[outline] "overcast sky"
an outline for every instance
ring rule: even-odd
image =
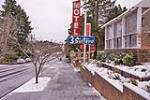
[[[43,40],[64,41],[68,35],[67,30],[68,29],[71,22],[72,14],[72,1],[75,1],[73,0],[16,0],[18,4],[20,4],[25,10],[29,16],[31,21],[32,21],[32,25],[34,28],[33,32],[36,36],[37,39]],[[137,3],[142,0],[118,0],[117,3],[118,3],[129,8]],[[5,0],[0,0],[0,6],[4,1]]]

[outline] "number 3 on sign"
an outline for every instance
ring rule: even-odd
[[[70,44],[73,44],[74,42],[74,37],[72,35],[70,38]]]

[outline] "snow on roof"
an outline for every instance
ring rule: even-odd
[[[137,9],[137,7],[149,7],[150,9],[150,0],[143,0],[137,4],[130,9],[123,13],[117,17],[108,22],[101,27],[103,28],[108,25],[110,25],[110,24],[119,20],[124,16],[129,14]]]

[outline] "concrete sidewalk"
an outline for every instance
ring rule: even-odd
[[[63,59],[62,63],[57,61],[50,65],[47,69],[41,76],[42,77],[51,77],[51,81],[49,82],[47,86],[44,90],[45,91],[40,92],[36,92],[22,93],[13,93],[8,95],[1,100],[103,100],[103,98],[96,90],[91,87],[88,86],[86,82],[84,82],[81,78],[80,73],[74,72],[73,69],[70,64],[66,63]]]

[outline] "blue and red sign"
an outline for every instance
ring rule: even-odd
[[[67,43],[70,44],[94,44],[95,42],[95,37],[93,36],[79,36],[73,37],[75,36],[69,36],[67,39]]]

